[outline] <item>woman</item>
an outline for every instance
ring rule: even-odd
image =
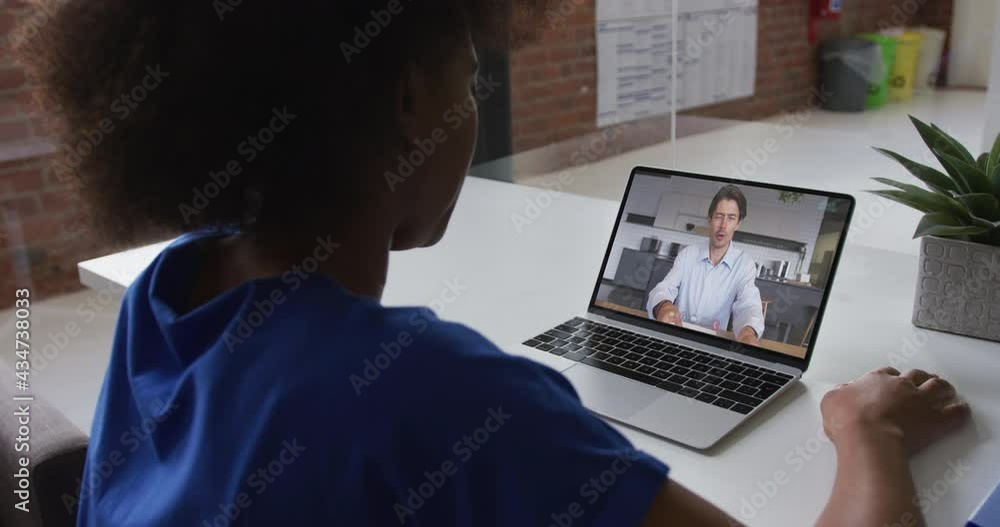
[[[538,364],[506,355],[471,329],[437,319],[425,309],[380,306],[389,252],[434,245],[445,231],[476,143],[475,97],[477,47],[503,43],[533,20],[544,20],[544,6],[506,2],[392,1],[374,7],[360,2],[154,2],[147,0],[92,0],[66,4],[27,46],[46,100],[62,120],[63,144],[81,156],[71,169],[80,179],[106,229],[119,241],[184,232],[131,286],[125,298],[93,429],[79,508],[79,526],[272,524],[415,525],[731,525],[725,514],[668,478],[665,464],[635,449],[619,433],[586,411],[563,376]],[[946,381],[919,370],[901,374],[887,367],[834,390],[823,399],[822,411],[838,455],[837,483],[820,523],[827,525],[890,525],[907,512],[918,518],[906,456],[960,425],[969,412]],[[394,358],[374,376],[363,374],[369,360],[384,351]],[[399,158],[421,148],[425,155],[412,171],[399,171]],[[614,486],[603,486],[592,479],[610,468],[619,474]],[[77,146],[95,142],[85,155]]]

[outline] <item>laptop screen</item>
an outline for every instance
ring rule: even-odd
[[[819,324],[855,201],[849,196],[652,169],[634,169],[591,306],[681,330],[679,336],[705,335],[766,350],[791,358],[807,360]]]

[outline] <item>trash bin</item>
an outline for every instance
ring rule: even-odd
[[[890,100],[897,102],[909,101],[913,96],[916,83],[922,38],[919,32],[907,31],[897,38],[898,42],[896,54],[896,59],[890,84]]]
[[[921,27],[913,29],[922,35],[922,43],[919,58],[915,84],[915,88],[918,93],[926,93],[934,90],[937,86],[947,32],[942,30],[926,27]]]
[[[831,94],[822,104],[826,110],[845,112],[861,112],[865,110],[869,86],[878,76],[880,63],[878,46],[873,42],[858,38],[831,39],[822,43],[819,50],[820,64],[820,79],[822,90]]]
[[[889,85],[896,57],[897,41],[894,37],[875,33],[859,34],[859,38],[871,41],[879,46],[879,62],[876,67],[878,73],[873,82],[869,84],[866,106],[870,109],[880,108],[885,105],[889,97]]]

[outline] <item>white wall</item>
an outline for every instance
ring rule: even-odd
[[[998,16],[999,11],[996,0],[955,0],[955,5],[951,36],[951,47],[949,60],[948,83],[953,86],[974,87],[986,87],[990,79],[991,54],[995,55],[990,46],[983,44],[992,42]]]
[[[708,242],[705,236],[672,230],[677,216],[689,216],[693,218],[705,218],[710,201],[719,188],[719,184],[698,180],[656,177],[637,175],[628,197],[624,212],[657,217],[656,226],[639,225],[622,222],[614,242],[604,278],[613,279],[623,248],[639,249],[642,237],[657,237],[666,245],[673,242],[685,245]],[[796,204],[783,203],[778,198],[778,191],[765,189],[741,187],[748,200],[748,215],[741,226],[740,231],[801,242],[807,245],[807,252],[801,272],[808,272],[818,234],[825,212],[827,199],[806,195]],[[742,249],[759,262],[769,260],[787,260],[791,263],[790,272],[794,272],[798,261],[798,253],[738,243],[734,243],[735,247]]]
[[[990,151],[995,139],[1000,132],[1000,9],[996,9],[995,18],[995,32],[992,47],[992,68],[985,112],[984,141],[983,151]]]
[[[802,195],[799,201],[786,203],[779,200],[780,193],[776,190],[739,186],[748,201],[748,212],[740,227],[740,231],[810,244],[815,242],[826,210],[827,198]],[[712,199],[721,186],[717,183],[693,179],[671,178],[666,184],[662,183],[658,193],[661,197],[655,226],[670,229],[683,229],[686,224],[706,225],[708,209]],[[812,251],[806,253],[806,261],[811,261]]]

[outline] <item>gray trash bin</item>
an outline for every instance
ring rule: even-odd
[[[821,44],[819,52],[820,64],[820,82],[824,92],[830,94],[823,102],[823,107],[828,110],[843,112],[861,112],[865,110],[869,85],[877,80],[880,67],[879,49],[876,43],[858,38],[846,38],[825,41]]]

